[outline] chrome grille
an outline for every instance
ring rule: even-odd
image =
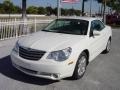
[[[42,56],[47,52],[43,51],[37,50],[29,48],[23,47],[20,46],[19,49],[19,56],[25,59],[30,60],[38,60],[42,58]]]

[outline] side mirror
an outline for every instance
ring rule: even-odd
[[[100,35],[100,31],[94,30],[93,33],[94,36],[99,36]]]

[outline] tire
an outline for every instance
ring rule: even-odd
[[[110,52],[111,46],[111,40],[109,39],[107,43],[106,48],[103,52],[103,54],[106,54]]]
[[[75,80],[82,78],[86,71],[87,61],[87,56],[85,52],[82,52],[78,59],[77,63],[76,64],[74,72],[72,78]]]

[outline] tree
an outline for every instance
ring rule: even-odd
[[[97,0],[99,4],[100,2],[103,6],[102,17],[103,15],[103,22],[107,22],[105,20],[105,14],[107,2],[108,3],[112,0]]]
[[[53,12],[52,13],[57,16],[57,7],[52,10]],[[61,10],[61,15],[62,13],[62,8]]]
[[[70,10],[69,8],[69,15],[72,16],[73,16],[75,11],[72,7]]]
[[[5,13],[5,11],[3,7],[3,4],[0,3],[0,13],[3,14]]]
[[[38,7],[38,14],[46,14],[46,9],[43,7]]]
[[[21,13],[22,11],[20,7],[18,6],[14,6],[14,13],[13,11],[14,15],[16,13]]]
[[[111,1],[106,4],[110,7],[112,8],[110,9],[117,10],[115,11],[120,12],[120,0],[109,0]]]
[[[61,15],[66,16],[68,15],[68,9],[65,9],[61,8]]]
[[[9,1],[11,0],[5,0],[4,2],[0,4],[0,13],[4,14],[8,14],[12,13],[13,14],[17,13],[21,13],[21,8],[17,6],[16,6],[11,2]]]
[[[27,8],[27,13],[30,14],[38,14],[38,8],[34,6],[31,6]]]
[[[13,3],[11,2],[9,1],[11,0],[5,0],[3,3],[3,8],[5,11],[5,13],[9,13],[10,15],[10,11],[11,12],[13,7]]]
[[[53,8],[51,7],[46,7],[47,14],[48,16],[53,14]]]
[[[74,12],[76,16],[80,16],[81,12],[80,10],[75,10],[75,12]]]
[[[106,4],[107,6],[112,8],[113,10],[120,11],[120,0],[101,0],[96,0],[97,2],[102,4],[103,6],[105,3],[105,1],[106,1]]]
[[[22,9],[18,6],[14,5],[11,1],[10,3],[10,0],[6,0],[2,3],[0,3],[0,13],[4,14],[8,14],[12,13],[13,14],[18,13],[22,13]],[[57,15],[57,6],[56,8],[52,8],[51,6],[45,8],[43,7],[29,6],[27,9],[27,13],[30,14],[40,14],[53,15],[51,14]],[[75,15],[79,16],[81,12],[80,10],[73,9],[75,8],[67,9],[61,8],[61,15],[66,16],[71,15]],[[26,0],[22,0],[24,1]],[[86,1],[88,0],[84,0]]]

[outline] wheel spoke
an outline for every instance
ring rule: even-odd
[[[110,41],[108,41],[107,48],[108,52],[110,49],[110,43],[111,45]]]
[[[85,71],[86,65],[86,57],[84,56],[82,56],[79,61],[78,68],[78,73],[80,77]]]

